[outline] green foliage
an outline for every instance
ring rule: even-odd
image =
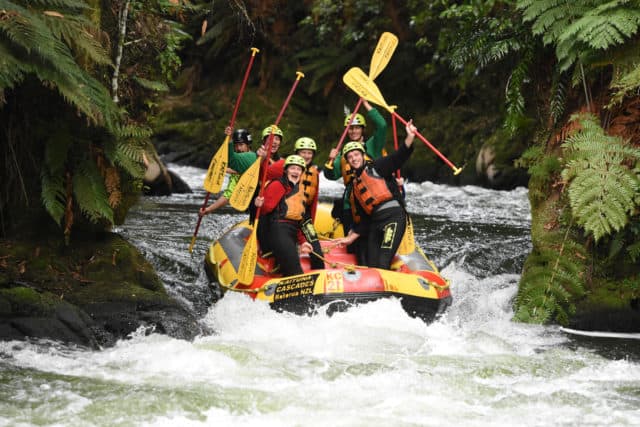
[[[628,45],[621,49],[615,61],[615,68],[613,77],[610,85],[614,92],[611,98],[610,106],[616,104],[621,103],[625,96],[632,96],[636,94],[640,88],[640,51],[636,42]]]
[[[525,56],[514,68],[508,81],[506,93],[506,116],[504,122],[504,126],[512,135],[524,127],[522,123],[526,121],[524,86],[528,78],[528,73],[532,58],[531,51],[525,53]]]
[[[515,166],[526,168],[530,177],[529,186],[529,196],[532,202],[543,200],[547,196],[550,186],[559,176],[561,169],[561,161],[557,156],[545,152],[545,148],[542,145],[538,144],[529,147],[515,162]]]
[[[93,159],[86,159],[77,166],[76,172],[73,176],[73,190],[77,204],[81,211],[91,222],[96,223],[105,219],[109,224],[113,224],[113,211],[108,202],[108,196],[103,179]]]
[[[310,76],[310,83],[306,85],[308,93],[312,94],[321,92],[324,97],[340,82],[343,74],[351,67],[358,64],[367,71],[368,60],[380,34],[383,29],[388,30],[389,24],[388,18],[384,12],[385,2],[378,0],[367,0],[356,2],[346,3],[329,0],[319,0],[314,2],[308,15],[300,23],[301,33],[311,38],[311,45],[295,54],[295,59],[299,61],[304,72]],[[367,62],[363,63],[359,58],[367,58]]]
[[[65,212],[66,202],[65,180],[63,175],[59,174],[55,175],[50,173],[48,169],[43,169],[41,173],[41,185],[42,183],[41,197],[43,205],[47,212],[56,223],[60,226]]]
[[[588,64],[596,62],[600,56],[613,47],[622,45],[637,33],[640,26],[640,2],[635,0],[518,0],[517,7],[523,11],[523,18],[525,22],[532,22],[532,30],[534,34],[543,36],[544,44],[554,45],[561,70],[566,70],[578,61]]]
[[[158,56],[158,59],[163,77],[169,82],[173,82],[176,74],[178,73],[182,65],[182,61],[178,53],[184,44],[185,41],[191,39],[191,36],[183,31],[180,25],[176,22],[172,21],[167,24],[169,29],[165,36],[165,46]]]
[[[530,80],[530,69],[533,63],[536,44],[527,28],[518,19],[514,19],[512,2],[506,1],[470,2],[447,2],[439,17],[452,21],[439,35],[439,54],[448,61],[452,68],[461,74],[461,81],[477,77],[486,67],[501,65],[500,73],[504,73],[503,85],[506,80],[505,95],[505,109],[503,125],[513,136],[526,122],[526,85]]]
[[[133,178],[140,179],[144,176],[145,170],[143,163],[142,154],[151,135],[151,130],[142,126],[130,125],[125,126],[118,126],[115,131],[116,135],[116,139],[108,142],[105,146],[105,155],[113,164],[117,164]]]
[[[640,158],[640,150],[627,144],[619,138],[606,135],[593,116],[574,117],[581,122],[582,130],[567,139],[563,145],[566,157],[562,176],[568,183],[568,193],[571,209],[576,222],[580,225],[598,241],[603,237],[621,229],[628,223],[630,214],[636,209],[640,188],[640,177],[636,170],[631,170],[624,162],[629,159],[636,163]]]
[[[549,113],[551,121],[554,125],[558,123],[560,118],[564,115],[568,88],[565,75],[561,73],[554,73],[551,91],[551,96],[549,109]]]
[[[305,64],[304,68],[306,73],[310,75],[307,92],[313,94],[325,89],[332,88],[337,80],[336,69],[345,70],[351,65],[355,63],[357,51],[346,51],[338,47],[333,47],[325,48],[319,47],[303,51],[296,55],[296,59]]]
[[[105,85],[94,76],[101,76],[101,67],[111,64],[107,50],[100,44],[100,29],[85,16],[89,11],[85,2],[77,0],[58,0],[16,1],[0,0],[0,99],[10,106],[2,111],[8,126],[1,135],[11,139],[10,145],[22,151],[15,156],[23,162],[15,161],[11,170],[3,171],[3,178],[10,183],[16,181],[10,174],[29,174],[35,169],[35,176],[40,176],[40,199],[45,210],[59,226],[64,222],[65,234],[69,233],[73,224],[80,222],[78,212],[92,223],[102,227],[109,227],[114,221],[113,209],[122,199],[121,189],[129,184],[120,182],[115,164],[128,173],[130,182],[140,181],[144,172],[141,156],[143,148],[151,136],[149,130],[138,126],[123,126],[124,117],[113,101]],[[3,219],[5,209],[9,209],[10,189],[2,194]],[[19,105],[27,100],[39,108],[32,111],[25,105]],[[34,89],[37,81],[47,90]],[[40,116],[43,111],[47,112],[47,118]],[[59,102],[61,97],[67,104]]]
[[[111,125],[117,116],[117,111],[106,88],[79,65],[76,61],[76,55],[83,55],[101,64],[108,63],[107,54],[95,41],[88,29],[90,24],[82,15],[84,2],[75,1],[40,1],[35,5],[27,1],[16,1],[0,0],[0,51],[4,60],[0,69],[0,99],[4,91],[21,83],[26,75],[36,75],[38,79],[56,88],[62,97],[74,106],[91,121]],[[52,8],[63,17],[46,15]]]
[[[574,300],[584,294],[584,271],[586,270],[584,262],[585,257],[583,246],[569,238],[569,227],[559,243],[553,240],[560,239],[559,233],[550,233],[541,244],[539,248],[535,248],[528,260],[522,275],[516,302],[515,320],[532,323],[545,323],[554,320],[562,324],[566,324],[571,314],[575,312]]]

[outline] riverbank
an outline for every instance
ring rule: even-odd
[[[194,315],[169,296],[153,267],[136,248],[116,233],[102,233],[83,239],[76,239],[66,247],[61,238],[39,239],[3,239],[0,245],[0,340],[42,338],[85,346],[94,349],[113,345],[141,327],[182,339],[190,339],[203,332]]]

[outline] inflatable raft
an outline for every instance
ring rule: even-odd
[[[311,270],[308,255],[300,255],[304,274],[286,277],[279,276],[274,258],[258,258],[253,282],[249,284],[238,283],[237,271],[245,244],[252,230],[247,221],[238,223],[211,244],[205,259],[205,269],[213,287],[220,291],[220,295],[229,290],[243,292],[255,299],[267,301],[273,309],[301,314],[312,314],[321,310],[330,314],[337,311],[344,311],[350,306],[384,298],[395,297],[399,299],[405,311],[411,316],[430,322],[442,314],[451,303],[449,283],[439,272],[435,266],[416,245],[415,251],[406,255],[396,255],[390,270],[357,266],[355,256],[336,246],[328,239],[342,236],[342,225],[331,217],[329,205],[320,204],[316,217],[316,229],[321,239],[326,270]]]

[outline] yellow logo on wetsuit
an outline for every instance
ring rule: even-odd
[[[396,232],[397,224],[396,222],[386,224],[383,230],[383,239],[381,244],[381,248],[388,249],[392,247]]]

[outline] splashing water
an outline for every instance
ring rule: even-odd
[[[112,348],[94,351],[48,342],[0,342],[0,425],[119,426],[191,426],[210,425],[257,426],[409,426],[426,425],[611,426],[640,425],[640,350],[635,342],[568,338],[556,328],[511,322],[520,269],[530,247],[528,229],[530,221],[526,189],[502,192],[472,187],[457,188],[425,183],[408,185],[408,208],[414,219],[417,240],[450,281],[454,303],[441,319],[429,325],[407,316],[396,299],[381,300],[328,316],[322,313],[310,318],[272,311],[266,304],[232,293],[209,307],[206,279],[202,273],[202,258],[209,242],[242,217],[229,209],[205,218],[193,256],[186,251],[197,219],[197,210],[204,197],[203,193],[144,199],[118,231],[134,242],[157,269],[169,292],[188,307],[203,314],[202,322],[216,333],[187,342],[141,330]],[[176,168],[194,189],[201,185],[204,171],[192,168]],[[339,197],[341,184],[321,181],[322,198]]]

